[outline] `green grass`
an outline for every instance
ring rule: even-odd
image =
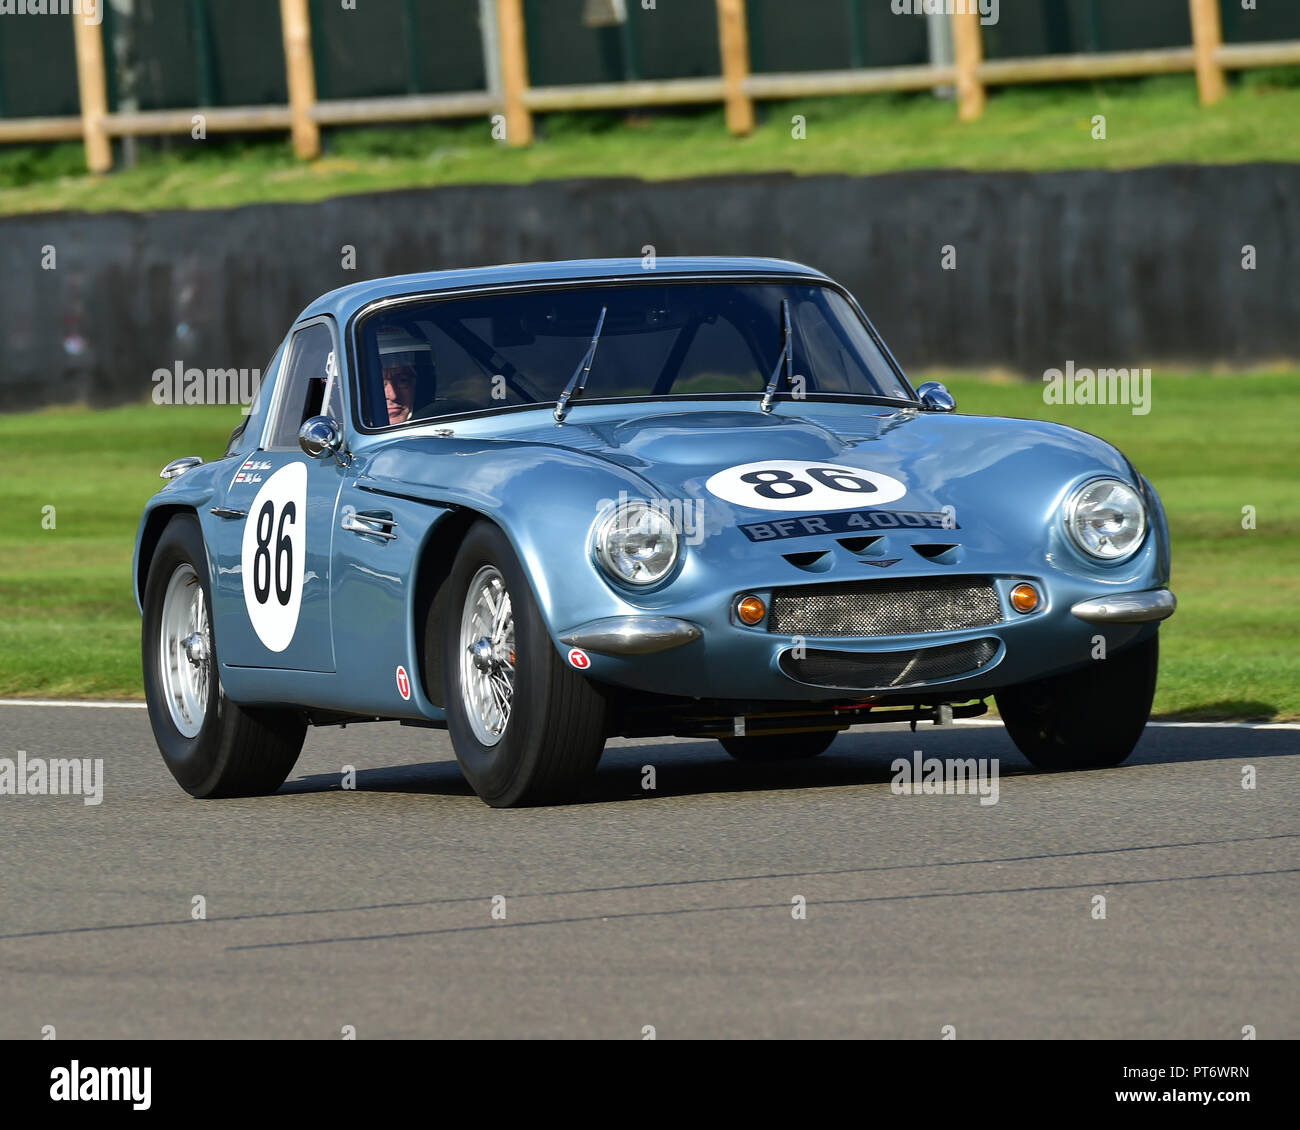
[[[1174,587],[1180,599],[1179,613],[1163,628],[1158,712],[1182,718],[1300,719],[1300,576],[1295,567],[1300,535],[1300,502],[1295,489],[1300,456],[1300,373],[1194,377],[1156,371],[1150,415],[1136,417],[1125,407],[1050,407],[1043,404],[1041,383],[939,374],[957,394],[961,411],[1059,420],[1116,442],[1161,491],[1169,513],[1174,541]],[[218,455],[238,418],[235,409],[138,407],[99,412],[78,409],[0,417],[0,445],[8,455],[9,473],[0,509],[0,696],[140,697],[139,626],[129,574],[135,528],[144,502],[160,484],[156,473],[168,459],[185,454]],[[42,530],[42,506],[54,505],[57,529]],[[1242,529],[1242,507],[1256,507],[1257,529]]]
[[[145,502],[161,485],[157,472],[177,455],[219,456],[238,418],[238,408],[160,407],[151,405],[96,412],[80,408],[0,417],[0,442],[12,452],[14,469],[0,497],[0,696],[141,697],[140,624],[131,589],[130,569],[135,530]],[[45,506],[54,506],[55,529],[42,528]]]
[[[517,151],[492,140],[487,120],[332,131],[324,158],[311,163],[296,162],[284,137],[184,139],[142,143],[140,164],[105,177],[84,176],[80,145],[0,148],[0,212],[227,207],[256,202],[316,200],[346,194],[445,184],[530,182],[550,178],[617,176],[658,179],[785,170],[797,173],[873,174],[916,168],[1015,169],[1119,168],[1178,162],[1221,163],[1300,160],[1300,67],[1247,74],[1223,103],[1202,109],[1191,76],[1005,89],[994,94],[982,119],[959,124],[953,103],[927,94],[809,99],[760,107],[761,126],[747,139],[728,136],[720,107],[634,115],[592,112],[541,117],[537,144]],[[806,118],[806,139],[794,140],[790,121],[797,114]],[[1092,139],[1095,114],[1107,118],[1107,140]]]
[[[1300,575],[1295,566],[1300,537],[1300,501],[1295,490],[1300,461],[1300,373],[1191,377],[1156,370],[1149,416],[1136,416],[1125,406],[1049,406],[1042,403],[1042,382],[992,382],[957,376],[949,381],[962,411],[1053,420],[1097,434],[1118,446],[1159,490],[1170,521],[1173,550],[1173,588],[1179,600],[1178,611],[1162,630],[1161,674],[1155,709],[1165,715],[1189,718],[1300,719]],[[1255,530],[1242,529],[1245,506],[1255,507]]]

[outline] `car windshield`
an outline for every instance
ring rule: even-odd
[[[831,286],[804,283],[672,281],[511,292],[418,302],[368,315],[359,326],[362,424],[371,428],[493,409],[556,403],[584,359],[603,308],[606,312],[595,358],[580,398],[569,409],[580,413],[583,404],[607,399],[763,395],[775,372],[779,374],[774,400],[867,398],[911,401],[915,397],[850,302]],[[789,302],[792,363],[784,363],[784,303]]]

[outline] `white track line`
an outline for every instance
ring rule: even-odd
[[[1159,721],[1147,722],[1147,727],[1164,728],[1219,728],[1232,729],[1300,731],[1300,723],[1264,723],[1217,721],[1196,722],[1192,721],[1169,722]],[[964,726],[1002,727],[1003,723],[999,718],[956,719],[953,725]]]
[[[0,707],[40,707],[126,709],[147,709],[146,703],[139,702],[15,699],[0,699]],[[1300,731],[1300,723],[1262,723],[1217,721],[1197,722],[1193,721],[1175,722],[1148,722],[1149,727],[1174,728],[1215,728],[1261,730]],[[998,719],[975,718],[955,720],[954,726],[971,726],[1002,727],[1002,722]],[[903,726],[907,722],[894,723]]]
[[[147,709],[146,704],[141,702],[87,701],[60,700],[12,699],[0,699],[0,706],[43,707],[101,708],[112,709]]]
[[[1148,725],[1167,727],[1224,728],[1274,729],[1283,730],[1300,730],[1300,724],[1292,723],[1253,723],[1231,722],[1153,722]]]
[[[1220,721],[1207,721],[1203,722],[1187,721],[1166,722],[1162,721],[1147,722],[1147,727],[1174,728],[1216,728],[1262,730],[1300,730],[1300,723],[1263,723]],[[1003,724],[1000,719],[973,718],[955,720],[954,724],[960,726],[994,726],[999,727]]]

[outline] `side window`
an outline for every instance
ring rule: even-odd
[[[283,383],[276,420],[271,435],[269,449],[296,448],[299,430],[306,419],[324,414],[326,392],[330,391],[332,404],[340,401],[341,397],[330,379],[334,365],[333,354],[334,346],[332,334],[325,323],[317,323],[298,331],[292,339],[288,361],[280,379]],[[341,413],[334,418],[341,420]]]

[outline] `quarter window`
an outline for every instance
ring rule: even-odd
[[[297,446],[297,437],[303,423],[310,417],[327,414],[342,422],[340,381],[334,373],[336,367],[333,335],[326,323],[317,323],[299,330],[292,338],[288,363],[281,378],[283,385],[277,416],[268,447],[272,449],[290,449]]]

